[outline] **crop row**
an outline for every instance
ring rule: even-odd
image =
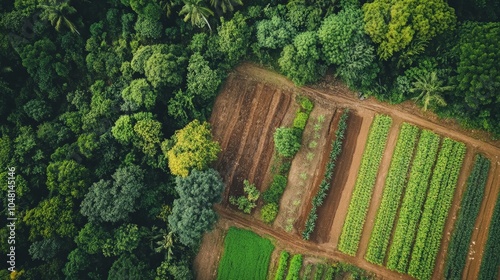
[[[219,264],[217,279],[267,279],[267,274],[271,255],[274,249],[274,245],[267,239],[263,238],[251,231],[231,227],[228,232],[224,240],[224,249],[222,258]]]
[[[288,264],[289,257],[289,253],[285,251],[280,252],[280,256],[277,270],[275,276],[274,280],[283,280],[285,276]]]
[[[338,127],[335,134],[335,139],[332,143],[332,148],[329,156],[329,160],[327,164],[325,174],[323,179],[320,184],[318,192],[315,196],[312,201],[312,206],[305,224],[305,228],[302,233],[303,239],[308,240],[311,233],[315,230],[316,221],[318,217],[317,212],[317,208],[322,205],[326,197],[331,185],[330,183],[332,179],[334,168],[335,170],[336,161],[342,150],[345,134],[347,127],[348,110],[345,110],[342,115],[339,121]]]
[[[286,280],[298,280],[299,278],[299,274],[302,267],[302,264],[303,258],[301,254],[297,254],[293,256],[290,262],[290,266],[288,270],[288,273],[286,277]]]
[[[432,170],[439,147],[439,136],[427,130],[423,130],[420,137],[415,156],[413,161],[408,182],[400,209],[399,216],[394,232],[393,240],[392,240],[387,263],[389,269],[405,273],[409,259],[413,242],[420,217],[421,209],[424,202]]]
[[[369,261],[376,264],[382,265],[384,260],[392,230],[403,191],[407,181],[407,177],[415,146],[419,132],[418,128],[410,124],[404,123],[401,128],[394,152],[384,188],[381,204],[378,210],[373,230],[370,239],[367,252],[365,258]]]
[[[362,160],[352,197],[350,202],[346,219],[342,231],[339,243],[339,250],[350,255],[355,255],[358,247],[367,211],[371,198],[372,192],[376,179],[379,167],[386,144],[389,130],[393,121],[389,116],[381,115],[377,115],[373,122],[365,149]]]
[[[451,240],[449,245],[444,275],[446,279],[460,279],[465,265],[474,226],[480,207],[484,195],[484,191],[487,180],[490,167],[490,161],[482,155],[478,154],[475,159],[474,167],[467,181],[467,187],[463,197]]]
[[[465,144],[445,138],[436,164],[426,200],[421,220],[416,237],[408,272],[411,275],[419,279],[431,279],[433,271],[435,259],[440,247],[444,227],[455,191],[466,150]]]
[[[499,192],[497,199],[489,230],[487,243],[484,252],[481,265],[478,280],[499,279],[500,253],[500,212],[500,194]]]

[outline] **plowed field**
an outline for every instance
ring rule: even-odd
[[[483,200],[472,238],[469,255],[463,275],[463,279],[476,279],[496,198],[500,188],[500,143],[488,139],[484,133],[464,130],[451,121],[442,121],[430,113],[423,113],[410,102],[395,106],[369,99],[361,101],[343,85],[335,81],[328,81],[313,88],[306,87],[298,88],[282,76],[249,64],[244,64],[234,70],[227,79],[215,103],[211,119],[214,138],[221,143],[222,153],[214,167],[222,174],[226,187],[223,200],[218,209],[222,219],[213,233],[207,233],[194,266],[199,279],[213,279],[220,252],[220,244],[222,232],[231,224],[250,228],[258,233],[273,236],[284,247],[304,253],[352,263],[385,278],[396,278],[405,279],[410,277],[367,262],[364,258],[395,144],[401,124],[406,122],[467,144],[467,153],[443,234],[440,252],[437,257],[433,279],[441,279],[449,240],[474,155],[479,152],[489,158],[492,164]],[[315,104],[308,124],[305,129],[303,143],[309,142],[313,127],[310,123],[318,116],[323,115],[325,119],[312,160],[306,159],[307,147],[303,146],[292,162],[288,184],[281,201],[280,212],[273,225],[266,225],[258,220],[258,211],[244,216],[228,203],[229,196],[243,195],[243,180],[247,179],[263,192],[271,182],[271,168],[274,156],[273,133],[277,127],[292,124],[298,106],[294,100],[297,94],[308,96]],[[375,114],[385,114],[391,116],[393,123],[389,133],[386,149],[378,173],[356,257],[347,256],[337,251],[338,242],[356,179],[371,123]],[[337,161],[330,190],[323,205],[318,210],[318,222],[310,241],[303,241],[300,236],[311,205],[311,199],[315,194],[322,179],[340,113],[347,108],[351,109],[344,147]],[[291,218],[294,222],[292,230],[287,225]]]

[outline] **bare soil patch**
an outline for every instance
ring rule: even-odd
[[[324,172],[321,163],[326,158],[328,158],[328,134],[331,128],[335,109],[330,109],[319,106],[315,106],[310,115],[309,120],[304,131],[302,141],[302,147],[293,159],[288,178],[288,183],[280,202],[280,211],[274,223],[275,226],[284,230],[301,236],[301,224],[296,222],[300,219],[300,213],[303,212],[304,207],[310,200],[313,194],[317,177],[321,178]],[[322,125],[323,127],[319,134],[319,138],[314,139],[314,124],[319,116],[325,116],[325,120]],[[310,149],[309,145],[313,140],[316,144],[316,147]],[[313,155],[313,159],[308,159],[308,155]]]
[[[362,117],[358,116],[355,111],[351,111],[347,121],[348,127],[345,137],[343,148],[337,160],[329,191],[322,206],[318,208],[318,218],[315,229],[311,235],[311,240],[318,243],[324,243],[328,242],[330,231],[333,221],[332,217],[336,217],[336,212],[341,199],[341,195],[346,184],[349,173],[348,171],[353,160],[354,152],[356,141],[360,132],[362,121]],[[327,164],[325,161],[323,165]]]
[[[357,114],[361,117],[362,121],[359,134],[357,138],[352,140],[355,146],[353,153],[353,158],[350,166],[346,169],[339,171],[342,172],[346,172],[348,175],[340,197],[340,202],[337,208],[330,231],[329,236],[328,243],[335,248],[337,248],[338,242],[347,213],[348,208],[360,166],[362,157],[365,147],[370,127],[374,117],[375,113],[365,110],[357,110]]]

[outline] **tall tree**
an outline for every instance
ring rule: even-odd
[[[93,184],[89,191],[85,196],[82,202],[80,211],[83,215],[88,217],[91,222],[116,222],[126,220],[129,216],[129,214],[135,211],[137,207],[136,203],[141,191],[144,187],[143,182],[144,177],[143,170],[136,165],[129,166],[118,168],[112,176],[114,182],[102,179],[98,182]]]
[[[242,0],[210,0],[211,5],[216,9],[220,9],[224,13],[228,12],[232,12],[234,9],[234,5],[243,5],[243,4]]]
[[[67,17],[72,14],[76,13],[76,9],[69,4],[69,0],[46,0],[45,3],[40,5],[40,8],[42,8],[42,12],[39,17],[43,20],[49,20],[54,27],[59,32],[63,24],[70,29],[71,32],[75,33],[80,34],[76,28],[76,27]]]
[[[413,98],[413,99],[422,104],[424,112],[431,106],[446,106],[447,104],[442,95],[444,92],[453,90],[453,86],[443,86],[443,82],[439,79],[436,72],[428,72],[423,75],[416,78],[416,82],[413,82],[413,86],[410,90],[410,92],[415,93],[419,93],[419,95]]]
[[[364,12],[365,30],[374,42],[378,44],[378,55],[383,60],[387,60],[395,54],[399,52],[415,55],[421,53],[425,49],[422,47],[437,35],[454,28],[456,20],[454,9],[449,6],[444,0],[376,0],[372,2],[364,4],[362,8]]]
[[[184,21],[186,22],[190,20],[193,26],[203,27],[206,24],[212,32],[212,29],[207,19],[206,18],[215,14],[208,8],[204,6],[203,0],[184,0],[184,5],[180,11],[179,10],[179,15],[184,15]]]
[[[201,123],[196,119],[183,128],[183,129],[176,131],[172,139],[173,147],[168,147],[170,142],[164,142],[162,145],[162,149],[168,159],[168,165],[172,174],[184,177],[188,176],[189,172],[194,169],[203,170],[208,168],[209,164],[217,159],[217,155],[220,151],[220,144],[213,140],[209,124],[205,122]]]
[[[187,246],[196,246],[199,242],[203,233],[211,228],[215,222],[217,217],[215,212],[212,208],[213,204],[220,202],[224,185],[218,173],[212,169],[204,171],[193,170],[188,177],[176,177],[176,190],[179,194],[179,198],[175,200],[171,215],[168,218],[168,223],[173,232],[178,235],[180,242]]]

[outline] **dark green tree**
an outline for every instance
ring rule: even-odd
[[[116,222],[126,220],[129,216],[129,214],[135,212],[137,208],[137,200],[144,186],[143,180],[144,176],[143,170],[137,166],[129,166],[118,168],[112,176],[114,181],[107,181],[102,179],[98,182],[92,185],[82,202],[80,212],[92,222],[97,222],[101,221],[108,222]]]
[[[80,34],[77,29],[75,25],[68,19],[68,16],[76,13],[76,9],[69,4],[69,0],[45,0],[44,3],[39,6],[42,10],[40,17],[43,20],[49,20],[58,33],[64,24],[71,32],[75,33]]]
[[[186,178],[176,177],[176,190],[180,197],[174,201],[172,213],[168,218],[168,223],[173,232],[178,236],[181,243],[187,246],[193,247],[198,245],[204,232],[211,229],[217,218],[216,212],[212,209],[214,203],[220,202],[224,185],[219,175],[215,170],[211,169],[204,171],[199,171],[195,169]]]

